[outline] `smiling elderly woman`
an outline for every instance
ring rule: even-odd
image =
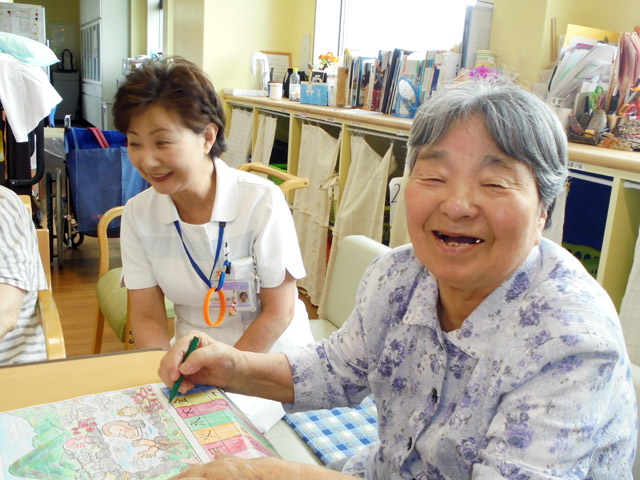
[[[372,391],[378,408],[380,442],[357,453],[340,466],[343,473],[276,460],[244,460],[225,458],[186,473],[216,478],[232,466],[239,472],[264,472],[265,478],[341,478],[345,474],[374,479],[473,479],[630,478],[638,425],[629,364],[616,311],[606,293],[575,258],[559,246],[541,237],[557,194],[563,190],[567,173],[567,139],[553,112],[537,97],[501,80],[461,82],[439,93],[418,111],[409,140],[410,175],[405,196],[407,223],[412,244],[396,249],[374,261],[361,282],[354,311],[342,329],[326,341],[299,350],[267,356],[239,352],[208,339],[180,366],[191,335],[179,341],[161,362],[160,375],[171,386],[181,372],[188,375],[182,385],[183,392],[196,383],[210,383],[235,391],[266,396],[288,403],[289,410],[304,410],[357,404]],[[251,478],[238,472],[226,478]]]

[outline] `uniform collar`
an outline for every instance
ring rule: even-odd
[[[211,221],[220,222],[229,222],[235,219],[237,215],[239,202],[238,195],[238,183],[236,178],[235,171],[219,158],[214,158],[214,166],[216,173],[216,193],[214,201],[214,206],[211,217]],[[158,209],[159,221],[164,224],[170,224],[180,219],[175,204],[169,195],[162,194],[158,194]]]

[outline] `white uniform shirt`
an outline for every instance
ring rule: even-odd
[[[216,195],[210,223],[202,225],[188,224],[180,220],[176,207],[169,195],[164,195],[151,188],[128,201],[123,212],[121,234],[121,243],[124,285],[131,289],[141,289],[159,285],[166,297],[174,302],[176,311],[175,334],[177,339],[196,328],[225,343],[234,345],[260,311],[238,313],[233,317],[227,313],[220,327],[213,328],[206,325],[202,311],[204,298],[208,288],[191,265],[174,224],[178,220],[184,241],[192,258],[207,277],[212,270],[218,240],[219,222],[226,222],[224,240],[228,244],[230,262],[251,256],[255,259],[260,287],[272,288],[281,285],[287,270],[296,279],[302,278],[305,273],[294,225],[289,208],[280,189],[270,181],[229,167],[219,158],[214,163],[216,171]],[[294,320],[273,347],[271,351],[279,351],[313,342],[304,304],[297,297]],[[214,323],[218,313],[211,311],[211,319]],[[216,284],[215,271],[211,283]],[[221,267],[221,258],[215,270]]]
[[[0,364],[11,364],[46,360],[46,351],[44,335],[35,311],[38,290],[48,288],[39,253],[35,228],[26,208],[18,196],[10,190],[0,186],[0,282],[26,291],[16,328],[0,340]]]

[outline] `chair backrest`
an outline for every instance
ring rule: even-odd
[[[47,229],[41,228],[36,230],[41,261],[44,269],[47,281],[48,289],[39,291],[37,304],[38,316],[44,333],[47,356],[49,360],[53,359],[66,358],[66,353],[63,332],[59,315],[52,293],[49,248],[49,233]]]
[[[328,294],[325,314],[325,318],[337,327],[340,328],[354,309],[357,289],[364,273],[367,268],[376,257],[390,250],[389,247],[362,235],[353,235],[342,238],[339,245]]]
[[[633,364],[631,365],[632,371],[632,376],[636,398],[637,405],[638,409],[638,416],[640,419],[640,366]],[[640,445],[640,432],[639,430],[637,440],[636,455],[632,470],[633,478],[640,480],[640,455],[637,450]]]
[[[107,229],[112,220],[122,215],[124,206],[117,206],[112,208],[102,215],[98,223],[97,231],[97,235],[99,246],[99,278],[109,271],[109,247]]]
[[[282,182],[279,186],[285,195],[290,191],[301,188],[305,188],[309,186],[309,182],[308,178],[302,177],[298,177],[273,167],[264,164],[260,162],[253,162],[241,165],[238,169],[243,171],[261,173],[282,180]]]

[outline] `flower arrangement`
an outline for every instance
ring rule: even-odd
[[[324,70],[328,68],[331,64],[336,63],[339,61],[339,57],[334,56],[332,52],[326,52],[328,53],[319,55],[320,65],[321,63],[321,69]]]

